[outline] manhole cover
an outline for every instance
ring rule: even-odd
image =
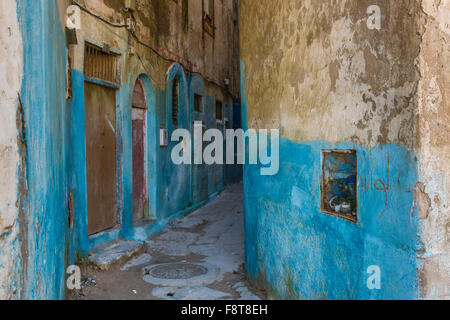
[[[200,265],[183,263],[178,263],[176,264],[170,264],[158,265],[150,269],[148,273],[153,277],[160,279],[185,280],[204,275],[208,273],[208,269]]]

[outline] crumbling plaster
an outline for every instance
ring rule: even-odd
[[[278,226],[276,208],[285,204],[284,196],[272,190],[282,182],[285,189],[290,187],[292,176],[282,177],[283,168],[303,173],[293,182],[294,187],[307,188],[310,194],[301,203],[302,214],[292,216],[303,223],[305,211],[316,219],[322,219],[317,208],[320,148],[354,148],[358,150],[358,173],[362,178],[369,167],[371,176],[381,178],[387,169],[387,190],[396,200],[396,205],[387,209],[394,218],[410,217],[409,226],[414,226],[409,231],[404,223],[397,224],[394,220],[378,221],[375,229],[371,230],[371,217],[384,216],[378,207],[379,198],[371,192],[370,206],[364,203],[364,185],[359,181],[361,204],[359,229],[371,235],[363,252],[370,260],[390,250],[391,240],[403,232],[403,240],[410,245],[418,241],[418,246],[398,261],[400,268],[387,266],[393,257],[379,264],[394,276],[397,270],[411,276],[406,283],[390,279],[391,291],[383,289],[378,297],[435,298],[448,298],[449,290],[449,203],[448,199],[449,183],[449,141],[448,68],[449,2],[445,0],[359,1],[262,1],[240,0],[241,63],[243,107],[247,114],[247,128],[279,128],[287,154],[293,154],[300,149],[295,161],[281,158],[278,182],[255,177],[249,167],[246,174],[247,186],[254,185],[247,193],[248,248],[247,267],[264,281],[277,295],[286,295],[279,282],[269,278],[279,273],[277,260],[263,260],[273,252],[262,248],[261,239],[273,244],[285,238],[266,235]],[[381,30],[369,30],[367,8],[377,4],[381,9]],[[273,219],[264,223],[268,233],[249,233],[267,211]],[[338,287],[336,280],[325,289],[312,286],[313,290],[302,292],[304,296],[322,294]],[[310,260],[316,263],[315,256],[324,247],[316,245],[306,248]],[[297,274],[293,266],[287,279],[299,277],[303,282],[311,277]],[[371,251],[372,240],[383,242],[387,247]],[[353,287],[355,296],[365,297],[366,287]],[[267,195],[254,197],[256,184]],[[290,255],[283,257],[277,251],[276,256],[284,266]],[[264,211],[250,209],[258,203],[264,204]],[[371,159],[384,157],[384,152],[388,154],[387,162]],[[296,210],[283,206],[283,214]],[[252,261],[253,244],[258,261]],[[333,254],[335,248],[328,248],[327,256]],[[289,247],[294,248],[297,241],[291,241]],[[325,278],[318,278],[325,282],[330,279],[330,275]],[[384,234],[376,234],[384,229],[389,231]],[[401,188],[394,187],[394,178]]]
[[[120,53],[121,80],[117,91],[116,102],[117,125],[118,205],[119,219],[122,223],[121,235],[141,239],[146,232],[142,232],[146,227],[140,229],[132,228],[132,222],[127,222],[131,204],[131,178],[132,174],[131,159],[131,96],[136,79],[144,75],[149,78],[149,85],[146,89],[148,95],[152,97],[149,101],[148,136],[149,155],[155,158],[149,168],[156,168],[157,172],[150,176],[158,182],[156,191],[149,182],[149,194],[156,194],[155,201],[150,200],[152,217],[167,219],[178,213],[198,204],[188,200],[192,192],[187,190],[177,192],[178,188],[192,182],[190,170],[181,172],[171,165],[170,156],[171,145],[167,148],[159,148],[152,138],[159,139],[159,128],[164,127],[171,131],[175,129],[171,124],[170,109],[172,77],[176,74],[187,81],[181,81],[182,92],[186,89],[193,90],[192,82],[195,77],[201,77],[202,86],[206,89],[202,92],[209,109],[204,114],[215,121],[215,99],[223,101],[225,110],[239,94],[239,77],[237,71],[239,63],[238,55],[223,56],[228,53],[227,47],[238,47],[237,27],[233,29],[235,34],[226,38],[218,32],[214,41],[202,33],[201,2],[189,1],[189,12],[188,27],[184,29],[182,15],[183,1],[152,1],[150,5],[145,1],[137,1],[137,10],[132,13],[124,11],[122,2],[102,0],[87,1],[77,0],[78,4],[89,11],[81,10],[81,28],[77,30],[78,44],[70,47],[69,54],[72,58],[74,98],[71,118],[73,122],[73,139],[70,143],[76,143],[84,151],[84,120],[83,81],[84,45],[85,41],[93,43],[101,47],[107,43],[115,53]],[[75,213],[84,216],[86,200],[83,189],[85,185],[82,153],[73,156],[79,170],[72,188],[78,190],[75,194]],[[236,17],[237,12],[233,11],[235,0],[216,3],[218,27],[231,28],[234,24],[231,14]],[[117,233],[112,232],[98,237],[91,237],[87,246],[87,239],[81,240],[81,246],[85,252],[117,237]],[[136,20],[135,31],[130,32],[125,26],[130,16]],[[228,89],[223,87],[221,83],[231,72],[234,76]],[[186,101],[180,102],[179,108],[192,113],[193,106]],[[209,58],[205,56],[206,52],[212,53],[214,58],[209,69],[201,67],[208,64]],[[217,47],[207,50],[204,46],[211,40]],[[191,122],[186,118],[182,125],[190,128]],[[82,222],[79,226],[78,236],[84,234]],[[173,61],[178,61],[184,66],[183,70]],[[232,57],[234,64],[226,59]],[[135,235],[126,234],[126,229]],[[191,70],[202,74],[188,72]],[[212,79],[215,83],[207,80]]]
[[[216,32],[215,39],[208,35],[203,33],[202,20],[202,1],[188,1],[188,13],[187,28],[183,30],[183,22],[182,1],[174,1],[160,0],[148,2],[144,0],[137,0],[137,10],[132,14],[136,21],[136,34],[141,41],[150,45],[165,57],[180,62],[190,71],[200,72],[206,79],[211,80],[220,86],[212,85],[207,90],[207,94],[229,101],[239,96],[239,61],[236,49],[239,47],[237,23],[237,5],[235,0],[216,2]],[[83,21],[79,41],[83,40],[83,35],[89,35],[93,38],[100,39],[115,39],[113,45],[127,49],[128,41],[138,55],[144,62],[146,70],[152,74],[152,80],[159,89],[164,89],[166,72],[173,62],[163,60],[158,57],[149,49],[138,43],[131,37],[126,29],[109,26],[91,17],[83,11],[82,16]],[[77,0],[77,2],[96,14],[115,24],[122,25],[126,24],[127,13],[125,13],[121,2],[106,0]],[[79,45],[75,66],[76,70],[82,70],[82,54],[83,46]],[[224,83],[225,78],[230,79],[230,84],[227,88]],[[123,70],[123,74],[128,75],[127,70]],[[134,55],[130,54],[131,58],[137,59]]]
[[[2,122],[0,129],[0,299],[9,299],[18,297],[20,289],[21,274],[20,259],[19,225],[18,220],[19,211],[18,207],[19,165],[18,130],[16,121],[18,106],[18,94],[20,90],[23,74],[23,56],[22,41],[16,11],[16,0],[5,0],[0,2],[0,80],[0,118]]]
[[[121,83],[117,95],[118,134],[123,136],[118,142],[119,177],[118,186],[123,192],[118,201],[122,211],[130,212],[130,151],[122,145],[131,145],[130,114],[131,92],[137,77],[144,78],[149,101],[149,145],[156,146],[159,127],[167,119],[166,92],[170,91],[168,76],[178,65],[162,59],[149,49],[138,43],[123,26],[130,14],[123,11],[123,1],[77,0],[87,9],[120,27],[105,23],[82,10],[81,30],[77,30],[79,44],[66,50],[66,40],[64,35],[65,11],[72,1],[57,0],[41,2],[25,0],[17,1],[7,0],[0,3],[0,46],[2,79],[7,80],[0,83],[0,115],[5,124],[0,128],[0,277],[0,298],[63,298],[65,290],[65,266],[77,262],[81,255],[102,243],[117,239],[118,232],[87,240],[83,211],[86,193],[84,179],[84,121],[83,76],[84,40],[103,46],[104,42],[121,55]],[[229,47],[237,48],[237,28],[233,37],[224,40],[224,29],[217,33],[216,40],[202,41],[200,2],[189,1],[190,19],[186,34],[182,34],[182,1],[162,1],[151,1],[159,6],[157,10],[144,1],[138,1],[136,34],[142,41],[151,45],[164,56],[182,63],[189,70],[201,71],[205,77],[206,93],[228,103],[239,95],[238,56],[227,55]],[[236,16],[235,1],[229,0],[217,6],[217,22],[230,29]],[[71,59],[73,98],[66,100],[66,87],[67,53]],[[66,214],[69,193],[74,194],[75,224],[69,229]],[[154,161],[169,163],[166,152],[162,151],[149,157]],[[169,25],[159,25],[157,36],[149,31],[151,27],[166,19]],[[158,181],[158,186],[171,168],[164,166]],[[128,214],[122,222],[127,233],[131,229]],[[231,85],[227,90],[221,84],[226,77],[231,78]],[[208,97],[210,112],[215,109],[214,98]],[[185,44],[195,40],[195,50]],[[195,62],[196,58],[205,63],[203,67]],[[187,109],[187,99],[179,106]],[[206,79],[213,79],[218,85],[209,83]],[[183,87],[187,92],[189,81],[185,82]],[[22,50],[22,37],[27,46]],[[123,233],[124,237],[137,236]],[[163,221],[157,228],[165,226]],[[169,33],[163,32],[167,26]]]
[[[400,143],[411,148],[413,144],[415,102],[414,97],[417,85],[417,73],[415,61],[419,51],[420,36],[416,20],[410,17],[420,17],[420,7],[416,1],[384,1],[379,4],[382,9],[382,30],[368,30],[366,9],[374,1],[347,1],[332,3],[325,1],[266,1],[265,6],[253,1],[241,1],[241,9],[250,17],[241,20],[241,54],[246,66],[248,104],[252,106],[248,111],[249,127],[262,128],[280,127],[282,137],[295,141],[327,140],[331,142],[350,141],[367,146],[373,146],[378,143]],[[256,55],[252,48],[258,48]],[[259,10],[264,6],[268,10]],[[276,10],[276,15],[269,17]]]
[[[421,193],[422,201],[418,200],[417,206],[422,206],[421,239],[423,246],[421,256],[423,263],[421,275],[422,289],[421,295],[425,298],[438,299],[449,298],[450,290],[450,201],[449,195],[450,189],[450,172],[449,168],[450,158],[450,110],[449,99],[450,77],[448,70],[450,62],[450,0],[422,0],[422,9],[426,18],[423,24],[425,31],[422,38],[419,66],[421,75],[418,94],[419,102],[417,111],[418,123],[418,151],[419,157],[418,176],[424,187]]]

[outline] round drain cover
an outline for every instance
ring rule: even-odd
[[[204,275],[208,273],[208,269],[203,266],[195,264],[183,263],[176,263],[172,264],[168,264],[158,265],[152,268],[147,272],[153,277],[159,279],[184,280],[193,278],[198,277]]]

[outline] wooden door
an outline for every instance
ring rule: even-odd
[[[133,139],[132,143],[133,165],[133,219],[135,222],[143,219],[146,217],[147,197],[147,191],[145,169],[145,147],[146,111],[147,108],[144,88],[141,80],[139,79],[136,83],[133,94],[132,105],[132,121]]]
[[[86,151],[87,191],[88,213],[88,233],[90,235],[113,228],[117,225],[117,190],[116,167],[116,114],[115,110],[116,100],[116,91],[110,88],[86,82],[85,85],[85,117]]]

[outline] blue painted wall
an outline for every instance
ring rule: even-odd
[[[71,106],[70,128],[71,136],[71,144],[78,147],[71,150],[70,159],[71,184],[70,188],[74,193],[75,225],[71,231],[71,240],[70,255],[72,264],[92,250],[121,238],[142,241],[165,228],[170,220],[183,216],[204,205],[209,198],[224,189],[224,174],[212,189],[196,180],[198,177],[195,166],[187,165],[177,166],[171,162],[171,151],[178,142],[170,142],[169,146],[161,148],[159,144],[159,127],[167,128],[170,136],[176,128],[184,128],[192,131],[192,121],[196,116],[207,121],[215,121],[215,99],[206,96],[202,79],[198,77],[186,76],[180,65],[174,64],[168,70],[165,90],[156,89],[149,78],[143,74],[138,76],[143,80],[148,104],[147,121],[147,180],[149,199],[149,210],[148,215],[151,220],[147,225],[134,227],[132,216],[132,109],[131,105],[133,88],[137,78],[130,77],[117,90],[117,136],[118,216],[120,223],[117,228],[89,237],[87,233],[87,204],[86,189],[84,109],[84,75],[76,70],[72,70],[74,96]],[[214,100],[214,113],[210,115],[211,110],[198,115],[193,114],[193,91],[205,95],[205,101]],[[172,122],[172,86],[175,75],[180,78],[179,103],[179,126],[175,127]],[[201,172],[207,181],[216,177],[219,169],[222,174],[224,169],[203,166]]]
[[[284,299],[414,299],[418,297],[418,280],[416,259],[418,226],[417,213],[413,211],[413,188],[417,181],[415,155],[400,145],[380,145],[370,148],[347,142],[332,144],[325,141],[294,142],[282,138],[280,142],[280,170],[276,176],[261,176],[259,165],[246,165],[244,170],[245,227],[246,235],[246,268],[251,280],[267,290],[272,297]],[[358,178],[358,220],[357,224],[321,212],[322,149],[353,149],[357,151]],[[369,290],[367,286],[367,268],[375,264],[381,268],[381,290]],[[245,92],[245,67],[242,63],[242,75],[241,82],[243,127],[247,128],[247,100]]]
[[[26,163],[26,177],[28,193],[19,195],[26,201],[26,221],[20,221],[25,224],[27,249],[23,258],[25,286],[23,296],[26,299],[40,298],[45,299],[56,299],[64,296],[65,288],[64,268],[66,263],[68,242],[67,189],[69,125],[68,127],[69,110],[66,100],[66,63],[67,51],[65,45],[65,37],[59,21],[56,1],[18,0],[17,6],[20,28],[24,45],[24,77],[20,94],[23,105],[25,119]]]
[[[209,197],[224,189],[224,169],[220,167],[221,179],[215,183],[213,190],[193,179],[193,166],[175,166],[171,160],[171,150],[177,144],[173,142],[166,148],[159,147],[159,130],[161,126],[168,129],[170,134],[175,130],[171,117],[172,83],[175,76],[180,77],[179,119],[180,127],[192,130],[193,105],[190,101],[194,91],[199,91],[210,103],[211,110],[213,98],[206,96],[202,79],[185,73],[179,64],[173,64],[168,71],[164,90],[156,88],[148,76],[144,74],[134,75],[130,72],[116,92],[117,176],[118,228],[88,237],[86,169],[86,155],[84,83],[92,80],[85,78],[81,70],[71,70],[73,94],[72,100],[66,100],[67,50],[64,30],[61,25],[56,1],[19,0],[17,8],[24,47],[24,77],[20,94],[23,105],[25,123],[26,161],[26,183],[29,191],[19,195],[25,205],[26,221],[21,221],[25,230],[25,252],[22,258],[24,283],[23,297],[29,299],[60,299],[65,297],[66,266],[81,262],[91,250],[120,239],[128,239],[142,241],[166,227],[169,221],[185,215],[205,204]],[[149,200],[148,216],[152,220],[146,225],[134,227],[132,215],[132,94],[137,77],[143,80],[148,104],[147,121],[147,180]],[[73,225],[69,226],[69,194],[73,194]],[[207,181],[219,171],[205,167],[201,170]],[[130,66],[122,66],[123,70],[133,70],[132,65],[140,63],[136,60],[125,61]],[[215,120],[215,112],[201,117]],[[79,45],[85,45],[79,38]]]
[[[211,118],[215,115],[209,115],[205,112],[206,108],[206,92],[203,80],[200,76],[194,75],[189,78],[190,81],[189,86],[189,93],[190,111],[192,115],[191,128],[190,128],[193,138],[193,121],[201,121],[204,126],[203,132],[207,130],[207,126],[208,118]],[[207,202],[209,197],[208,182],[208,166],[204,164],[193,164],[191,177],[192,185],[192,200],[194,204],[203,204]],[[195,112],[194,107],[194,94],[200,95],[202,98],[201,112]],[[194,159],[194,152],[192,152],[192,159]]]
[[[162,166],[160,171],[164,180],[164,186],[160,194],[162,207],[161,210],[161,218],[167,218],[172,214],[183,211],[189,208],[192,204],[190,197],[190,165],[176,165],[172,162],[171,157],[172,150],[179,142],[175,142],[171,141],[172,134],[177,129],[190,129],[190,119],[188,93],[188,81],[182,67],[178,64],[174,64],[169,70],[166,79],[166,114],[164,127],[169,131],[169,145],[161,154],[162,157],[161,162]],[[172,90],[175,78],[179,78],[178,115],[178,126],[175,126],[172,120]]]

